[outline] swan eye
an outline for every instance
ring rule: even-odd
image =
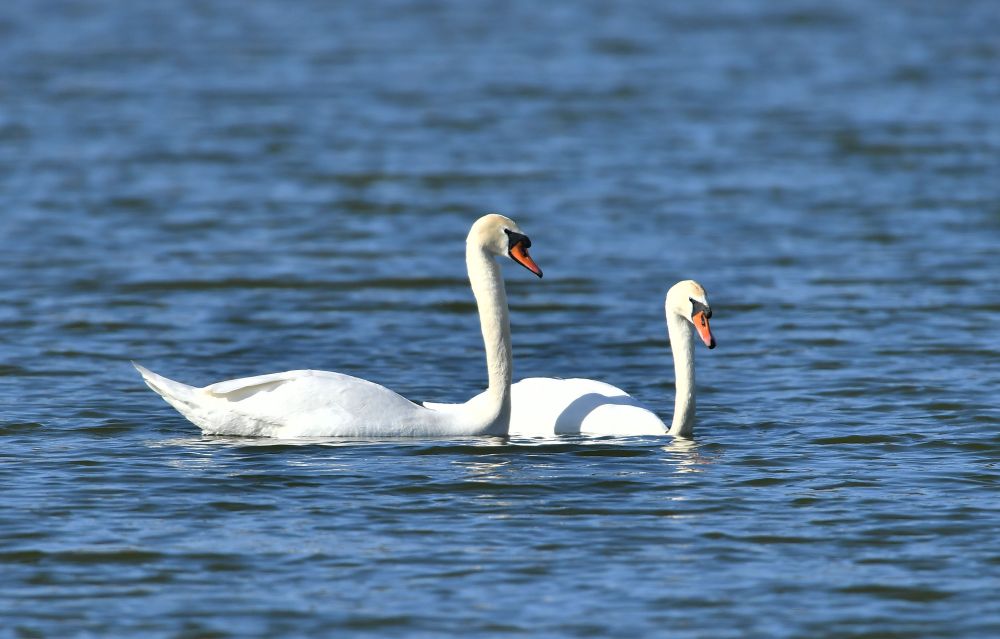
[[[526,235],[515,232],[505,228],[504,231],[508,237],[508,248],[511,249],[519,243],[522,243],[524,248],[531,248],[531,241]]]
[[[689,300],[692,305],[692,318],[699,313],[704,313],[704,317],[707,319],[711,319],[712,315],[711,307],[699,301],[689,297]]]

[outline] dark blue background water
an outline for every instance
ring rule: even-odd
[[[1000,314],[1000,10],[995,2],[549,3],[527,2],[13,2],[0,8],[0,627],[10,636],[431,636],[988,637],[1000,635],[998,510]],[[508,266],[517,376],[588,376],[623,386],[670,418],[673,387],[661,303],[669,284],[689,276],[705,284],[715,309],[716,351],[698,348],[699,419],[693,443],[665,439],[519,441],[485,440],[309,444],[205,438],[142,385],[128,359],[193,384],[293,368],[328,368],[371,378],[416,399],[461,402],[486,384],[481,341],[464,271],[463,238],[475,217],[492,210],[507,213],[531,234],[544,281]]]

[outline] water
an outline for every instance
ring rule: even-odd
[[[0,7],[0,399],[0,625],[7,636],[368,636],[991,637],[1000,634],[998,525],[1000,242],[1000,13],[993,2],[694,3],[435,3],[20,2]],[[461,402],[485,385],[482,349],[464,270],[462,241],[472,219],[492,209],[512,215],[531,236],[545,280],[508,265],[517,376],[589,376],[623,386],[670,418],[673,382],[662,314],[662,295],[678,279],[696,277],[709,291],[719,349],[698,348],[699,419],[693,443],[650,438],[289,443],[204,437],[143,386],[128,360],[191,383],[304,367],[333,369],[376,380],[414,399]]]

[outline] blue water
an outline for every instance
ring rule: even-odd
[[[0,634],[15,637],[533,636],[820,637],[998,637],[1000,388],[1000,8],[988,0],[956,2],[471,3],[459,2],[14,2],[0,5]],[[709,291],[718,349],[697,348],[699,418],[693,442],[665,438],[294,443],[205,437],[141,384],[129,359],[192,384],[302,367],[336,370],[378,381],[416,400],[462,401],[485,387],[482,343],[464,270],[463,239],[473,219],[490,210],[506,213],[530,234],[544,280],[508,265],[516,376],[589,376],[624,387],[669,419],[674,388],[661,301],[672,282],[695,277]]]

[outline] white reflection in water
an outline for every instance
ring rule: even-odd
[[[676,473],[699,473],[703,471],[703,467],[713,462],[713,458],[699,452],[699,444],[694,440],[679,438],[674,438],[666,445],[661,448],[667,455],[664,460],[673,465]]]

